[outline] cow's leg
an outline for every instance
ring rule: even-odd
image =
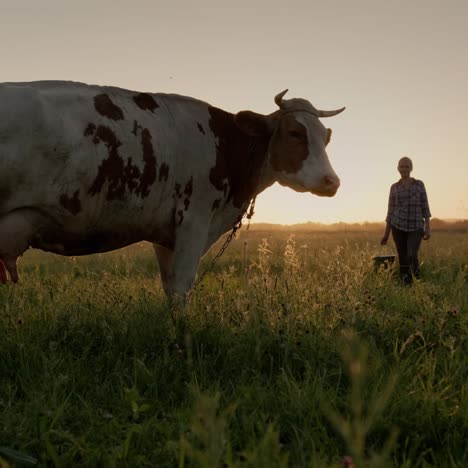
[[[165,291],[166,295],[170,296],[171,289],[170,286],[170,280],[172,268],[173,256],[173,251],[167,248],[157,244],[153,244],[154,249],[157,257],[160,270],[161,279],[164,291]]]
[[[184,298],[193,286],[200,260],[204,252],[207,240],[209,223],[200,222],[194,222],[190,223],[187,219],[183,223],[176,231],[175,244],[172,261],[172,266],[168,281],[169,297],[177,297]]]
[[[174,256],[172,272],[170,279],[170,296],[173,297],[185,298],[188,292],[192,289],[199,264],[201,256],[201,249],[193,248],[190,253],[185,247],[182,252],[174,252]]]
[[[154,249],[158,260],[163,288],[169,300],[169,311],[176,333],[176,340],[181,342],[183,345],[186,332],[186,327],[184,310],[186,303],[185,301],[186,297],[174,293],[172,285],[173,277],[172,270],[173,272],[174,251],[165,247],[155,244],[154,245]]]
[[[3,284],[7,281],[6,274],[8,271],[11,281],[18,282],[17,259],[29,248],[30,242],[34,235],[37,218],[41,216],[31,210],[25,209],[23,210],[17,210],[0,217],[0,280]]]
[[[2,260],[0,260],[0,282],[4,284],[6,283],[7,279],[7,273],[6,268]]]
[[[14,283],[18,282],[19,278],[17,268],[17,260],[20,255],[16,256],[15,255],[9,256],[11,255],[5,255],[7,256],[3,256],[2,260],[4,265],[10,276],[11,281]]]

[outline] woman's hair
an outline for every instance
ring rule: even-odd
[[[406,157],[403,157],[399,160],[398,165],[399,167],[400,163],[404,162],[408,162],[410,165],[411,170],[413,169],[413,165],[412,161],[409,157],[405,156]]]

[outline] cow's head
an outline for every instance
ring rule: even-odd
[[[329,161],[326,151],[326,147],[330,140],[332,130],[327,128],[320,122],[319,117],[327,117],[337,115],[346,108],[332,111],[324,111],[315,109],[307,100],[297,99],[283,100],[286,90],[274,97],[276,102],[280,110],[266,116],[249,111],[241,111],[236,116],[236,123],[245,132],[251,135],[268,135],[270,139],[269,150],[269,167],[273,171],[275,179],[282,185],[287,186],[299,192],[311,192],[320,196],[334,196],[340,185],[340,181]]]

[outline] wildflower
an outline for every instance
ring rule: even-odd
[[[346,468],[354,468],[354,464],[351,456],[344,456],[341,462],[343,467]]]

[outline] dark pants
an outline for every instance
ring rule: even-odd
[[[424,232],[422,229],[415,231],[408,231],[408,232],[400,230],[393,226],[392,227],[392,233],[396,248],[398,253],[401,279],[407,284],[412,283],[413,277],[419,278],[419,265],[418,252],[420,247]]]

